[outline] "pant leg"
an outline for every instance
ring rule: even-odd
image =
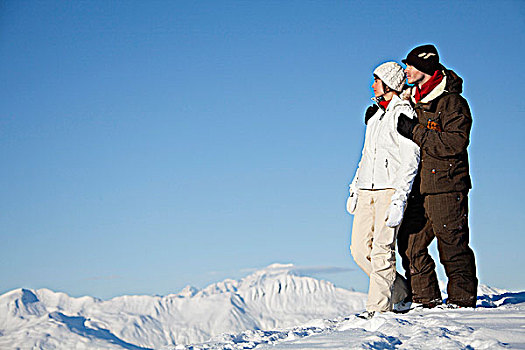
[[[372,201],[371,191],[361,190],[357,191],[358,199],[356,209],[354,214],[351,238],[350,250],[356,264],[369,276],[371,271],[370,255],[372,248],[372,241],[374,229],[374,220],[375,214]]]
[[[434,234],[431,222],[426,213],[425,204],[425,196],[417,195],[409,200],[399,234],[399,253],[404,258],[403,265],[407,272],[407,275],[411,289],[413,301],[426,303],[433,300],[442,298],[435,269],[435,265],[434,261],[429,253],[428,248],[434,238]]]
[[[373,235],[371,255],[371,262],[372,270],[370,274],[370,281],[368,297],[366,307],[367,311],[388,311],[392,310],[392,293],[396,277],[395,254],[395,249],[396,229],[386,226],[385,213],[391,202],[391,198],[395,190],[388,189],[384,190],[374,191],[373,196],[373,202],[375,209],[374,231]]]
[[[425,214],[423,204],[423,198],[419,193],[419,183],[418,186],[413,188],[412,192],[409,197],[407,202],[407,206],[404,214],[404,218],[399,228],[397,238],[397,246],[398,252],[401,258],[401,263],[405,273],[407,287],[410,299],[412,297],[411,284],[410,263],[410,259],[408,255],[408,242],[410,235],[422,230],[426,223]]]
[[[447,289],[448,295],[448,302],[454,303],[463,306],[475,307],[477,296],[477,289],[478,281],[476,277],[476,270],[474,253],[469,246],[468,205],[468,192],[454,192],[428,196],[428,211],[433,223],[434,231],[438,241],[438,249],[441,262],[444,266],[448,281]]]
[[[420,174],[418,173],[414,179],[414,181],[411,192],[408,198],[403,220],[399,228],[397,238],[397,246],[398,252],[401,258],[401,263],[404,270],[406,279],[411,294],[411,286],[410,279],[411,281],[410,268],[410,260],[407,254],[409,235],[420,231],[424,226],[426,222],[423,201],[423,197],[420,192]]]

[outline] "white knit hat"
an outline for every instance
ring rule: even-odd
[[[387,86],[396,91],[401,91],[405,80],[405,74],[403,69],[398,63],[394,62],[385,62],[377,67],[374,71],[373,74],[383,81]]]

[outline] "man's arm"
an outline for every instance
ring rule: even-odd
[[[438,106],[438,113],[441,113],[441,130],[428,129],[427,126],[419,124],[410,124],[405,118],[401,117],[398,126],[398,131],[404,136],[412,140],[422,148],[420,149],[432,156],[443,157],[448,157],[455,156],[464,152],[469,144],[469,138],[472,121],[470,110],[466,101],[458,95],[449,95],[441,102],[442,106]],[[443,111],[439,112],[440,108]]]

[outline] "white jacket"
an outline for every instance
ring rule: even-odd
[[[420,157],[420,147],[412,141],[400,135],[397,130],[398,117],[402,113],[412,118],[416,118],[416,114],[408,102],[394,95],[386,110],[380,108],[370,119],[367,124],[362,156],[355,175],[350,187],[351,192],[356,192],[357,189],[384,189],[391,188],[396,191],[391,200],[402,200],[405,204],[411,190],[414,179],[417,173]]]

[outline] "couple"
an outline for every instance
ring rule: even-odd
[[[462,78],[440,64],[437,49],[432,45],[423,45],[413,49],[402,62],[407,65],[405,69],[395,62],[387,62],[380,65],[373,72],[374,105],[368,107],[365,115],[366,131],[362,156],[350,188],[347,211],[354,216],[351,241],[351,253],[357,264],[370,276],[370,282],[366,310],[357,316],[368,320],[377,312],[399,311],[411,301],[427,308],[432,308],[442,303],[434,262],[427,249],[436,236],[440,261],[444,266],[447,277],[448,307],[476,307],[477,281],[474,255],[469,245],[468,208],[468,192],[471,187],[467,149],[472,120],[468,104],[462,96]],[[395,259],[396,237],[403,266],[406,272],[406,279],[396,272]],[[405,79],[411,86],[404,85]]]

